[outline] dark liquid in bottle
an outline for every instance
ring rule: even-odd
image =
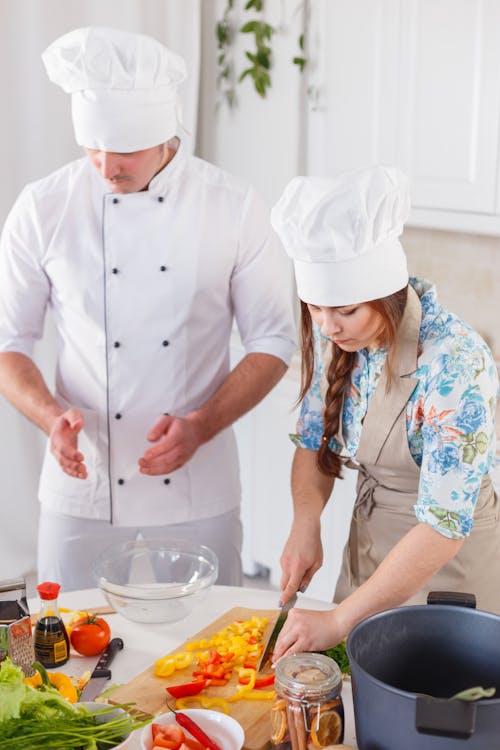
[[[35,657],[44,667],[49,668],[60,666],[67,662],[69,655],[69,639],[62,619],[54,616],[41,617],[35,625],[34,638],[34,643]]]

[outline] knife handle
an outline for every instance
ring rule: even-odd
[[[104,677],[108,679],[111,677],[111,670],[108,668],[118,651],[123,649],[124,643],[121,638],[116,637],[111,640],[100,656],[98,661],[92,673],[92,677]]]

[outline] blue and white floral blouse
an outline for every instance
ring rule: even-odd
[[[419,382],[407,404],[406,419],[410,453],[421,470],[417,503],[414,507],[418,521],[427,523],[445,536],[458,539],[467,536],[472,529],[474,509],[482,478],[493,465],[496,441],[494,419],[498,389],[498,376],[491,352],[478,334],[456,316],[443,308],[438,302],[434,286],[424,280],[411,278],[410,282],[420,298],[422,311],[417,370],[413,375]],[[344,404],[343,423],[345,450],[337,443],[337,452],[355,459],[360,440],[362,424],[386,359],[386,349],[364,350],[359,351]],[[311,386],[303,401],[295,435],[290,436],[297,447],[319,450],[323,431],[323,402],[320,391],[322,372],[322,335],[318,326],[314,325],[315,371]]]

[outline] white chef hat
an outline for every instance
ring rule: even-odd
[[[156,40],[144,35],[103,27],[88,27],[74,30],[55,40],[42,55],[49,79],[72,95],[72,115],[76,140],[79,145],[89,148],[120,153],[127,153],[152,147],[167,141],[176,134],[178,105],[177,87],[186,78],[186,67],[183,59]]]
[[[390,167],[376,166],[344,173],[334,178],[296,177],[290,181],[271,213],[271,222],[281,240],[288,255],[293,259],[298,293],[302,300],[313,304],[334,307],[355,304],[385,297],[405,287],[408,282],[408,272],[405,254],[398,238],[401,233],[410,208],[408,179],[399,169]]]

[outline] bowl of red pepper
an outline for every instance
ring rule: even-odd
[[[170,711],[155,717],[151,723],[141,730],[141,750],[156,750],[167,747],[171,750],[242,750],[244,739],[244,731],[241,725],[233,718],[221,712],[209,709],[186,709],[182,711]]]
[[[102,552],[92,565],[96,581],[111,606],[124,617],[135,622],[148,623],[161,623],[174,622],[185,618],[197,607],[218,577],[218,560],[214,552],[206,546],[185,540],[171,538],[167,539],[140,539],[112,545]]]

